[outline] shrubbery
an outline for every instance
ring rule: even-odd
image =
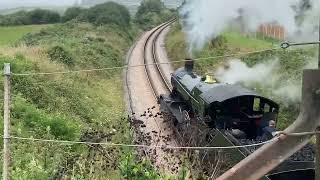
[[[80,15],[84,13],[85,9],[78,7],[70,7],[72,8],[68,8],[65,12],[63,18],[62,16],[62,21],[65,22],[78,18]]]
[[[27,13],[31,21],[31,24],[51,24],[60,22],[60,15],[56,12],[55,12],[48,10],[41,9],[38,9],[31,11]]]
[[[73,66],[75,62],[70,53],[64,48],[60,46],[55,46],[51,48],[50,48],[47,53],[49,57],[50,60],[59,62],[64,64],[68,66]]]
[[[0,26],[18,25],[22,25],[41,24],[51,24],[60,22],[60,15],[56,12],[48,10],[39,9],[35,9],[35,10],[27,12],[25,11],[21,11],[11,14],[0,17]]]
[[[130,14],[126,7],[123,6],[113,2],[108,2],[106,3],[97,5],[89,9],[80,17],[84,20],[91,23],[98,25],[109,24],[113,24],[121,26],[119,27],[124,27],[129,26],[130,22]]]
[[[146,29],[152,27],[161,23],[167,20],[173,16],[173,11],[168,10],[165,6],[163,1],[157,0],[143,0],[140,5],[137,12],[135,17],[135,21],[141,26]]]

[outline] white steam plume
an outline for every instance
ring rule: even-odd
[[[216,71],[215,75],[219,81],[231,84],[239,83],[243,83],[247,85],[250,85],[255,83],[259,83],[263,82],[268,84],[272,84],[273,77],[275,77],[271,75],[276,72],[277,68],[279,67],[279,63],[277,60],[264,63],[258,64],[252,67],[248,67],[248,65],[243,62],[239,60],[235,59],[236,60],[231,60],[226,67],[220,68]]]
[[[232,84],[237,84],[239,83],[251,88],[256,88],[258,87],[271,94],[269,95],[280,97],[289,104],[289,103],[294,102],[299,102],[301,99],[301,80],[294,79],[286,78],[279,73],[280,69],[280,65],[279,60],[272,60],[262,63],[260,63],[252,67],[250,67],[245,63],[238,59],[234,59],[229,61],[227,65],[218,69],[215,73],[216,78],[221,82]],[[308,61],[305,67],[301,67],[301,71],[305,68],[317,68],[317,63],[316,58]]]
[[[297,8],[300,4],[300,0],[187,0],[180,13],[182,17],[183,29],[187,35],[190,49],[197,48],[195,49],[200,49],[210,40],[218,36],[222,32],[236,22],[241,24],[248,31],[255,31],[261,24],[270,23],[276,23],[284,27],[289,35],[301,30],[296,22]],[[301,25],[305,27],[310,26],[309,30],[315,25],[314,19],[307,17],[311,17],[315,14],[319,15],[319,7],[320,5],[319,0],[309,0],[313,8],[308,9],[308,12],[304,12],[306,22]],[[315,24],[318,24],[317,20]]]

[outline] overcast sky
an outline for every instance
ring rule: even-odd
[[[57,6],[74,5],[76,1],[77,2],[81,2],[81,0],[0,0],[0,9],[7,9],[19,7],[41,6]],[[140,2],[142,0],[113,0],[113,1],[121,3],[135,4]],[[181,4],[181,1],[183,0],[164,0],[164,2],[168,5],[175,4],[173,5]],[[110,1],[112,0],[108,0]]]
[[[0,0],[0,9],[12,8],[24,6],[26,7],[29,6],[42,6],[47,5],[51,6],[70,5],[74,4],[77,1],[75,0]]]

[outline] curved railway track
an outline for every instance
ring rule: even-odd
[[[167,82],[167,81],[161,68],[160,69],[159,60],[157,54],[156,41],[158,40],[159,36],[163,31],[165,29],[177,20],[173,19],[159,26],[150,34],[145,43],[144,48],[144,64],[155,64],[153,65],[145,65],[145,69],[147,78],[154,95],[157,101],[158,99],[158,98],[161,93],[157,92],[157,87],[152,79],[152,77],[150,67],[154,66],[157,72],[158,76],[159,77],[167,92],[168,94],[171,90],[171,86],[169,82]],[[148,43],[152,43],[151,47],[152,57],[152,62],[148,62],[148,53],[147,55],[148,49]]]
[[[171,92],[171,87],[170,83],[166,80],[166,78],[163,73],[159,63],[160,63],[157,53],[156,43],[161,33],[169,26],[177,20],[173,19],[169,21],[162,24],[152,31],[145,42],[144,47],[144,57],[145,71],[148,82],[149,85],[152,91],[154,97],[157,102],[158,102],[158,97],[162,94],[167,93],[167,94]],[[155,82],[160,79],[165,90],[165,92],[160,92],[158,86],[160,85],[156,83]],[[156,125],[157,123],[158,131],[161,131],[161,128],[158,122],[155,120]],[[154,69],[155,70],[157,75],[157,78],[154,77],[155,74],[151,73]],[[149,46],[151,42],[151,51],[150,51]],[[151,56],[148,57],[149,53],[147,52],[151,52]]]
[[[133,116],[133,122],[139,122],[139,124],[133,124],[136,132],[135,142],[141,144],[145,144],[157,146],[168,145],[174,146],[178,145],[174,133],[171,127],[171,121],[163,116],[158,105],[158,98],[160,94],[170,93],[171,88],[168,75],[173,70],[167,65],[159,65],[158,63],[168,62],[166,55],[162,48],[163,41],[167,29],[176,19],[171,20],[162,24],[148,32],[144,33],[141,37],[128,53],[127,62],[129,66],[145,64],[146,65],[127,69],[125,76],[125,80],[126,86],[128,107]],[[177,153],[160,148],[148,148],[142,150],[144,154],[148,156],[157,168],[176,174],[178,173],[180,160],[177,158]]]

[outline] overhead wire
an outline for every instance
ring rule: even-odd
[[[207,150],[214,149],[232,149],[250,147],[260,146],[266,144],[276,141],[280,138],[276,137],[270,140],[262,142],[244,145],[224,146],[219,146],[221,147],[215,146],[194,147],[182,146],[169,146],[165,145],[159,146],[151,145],[127,144],[119,143],[103,142],[97,143],[99,142],[88,142],[76,141],[56,140],[44,139],[30,138],[11,136],[10,135],[9,139],[13,139],[25,141],[30,141],[45,142],[50,143],[67,144],[75,144],[96,145],[103,145],[113,147],[126,147],[147,148],[152,148],[173,149],[183,149],[196,150],[209,149]]]
[[[288,136],[309,136],[317,134],[320,134],[320,131],[308,132],[302,132],[290,133],[282,131],[277,131],[274,138],[267,141],[265,141],[257,143],[242,145],[226,146],[203,146],[199,147],[193,146],[171,146],[167,145],[157,146],[153,145],[137,144],[111,143],[113,142],[89,142],[77,141],[59,140],[47,139],[31,138],[12,136],[8,137],[4,137],[4,138],[9,139],[13,139],[25,141],[47,142],[47,143],[70,144],[76,144],[97,145],[103,145],[113,147],[126,147],[147,148],[152,148],[173,149],[182,149],[195,150],[199,150],[208,149],[206,150],[215,149],[235,149],[240,148],[255,147],[260,146],[271,143],[277,141],[281,139],[281,135]]]
[[[87,69],[78,70],[68,71],[45,72],[41,72],[21,73],[16,73],[12,72],[11,74],[14,76],[27,76],[46,75],[56,75],[71,74],[85,72],[95,72],[100,71],[115,70],[120,69],[141,67],[157,65],[166,64],[172,64],[184,62],[189,61],[191,60],[177,60],[175,61],[166,62],[156,63],[141,64],[135,65],[130,65],[118,66],[101,68]],[[281,49],[282,48],[270,48],[268,49],[258,50],[256,51],[252,51],[240,53],[235,53],[227,55],[215,56],[198,58],[192,59],[195,61],[199,61],[213,59],[225,58],[232,57],[247,55],[265,52],[269,51],[273,51]]]

